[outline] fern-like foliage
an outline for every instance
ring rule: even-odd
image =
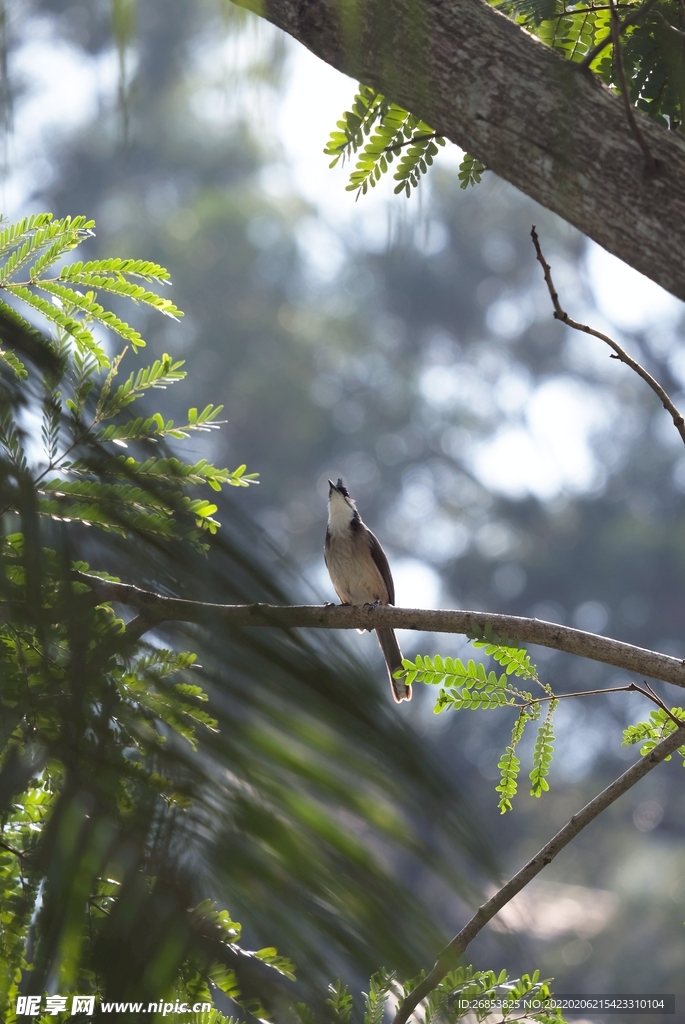
[[[547,44],[563,53],[568,59],[578,62],[582,60],[594,44],[610,32],[610,12],[605,5],[597,5],[597,11],[592,5],[579,2],[567,3],[556,0],[492,0],[492,5],[535,34]],[[631,5],[621,5],[624,12]]]
[[[243,464],[232,470],[214,466],[205,460],[188,465],[178,458],[156,457],[144,449],[169,438],[180,442],[195,433],[219,429],[222,405],[189,409],[185,422],[177,423],[154,412],[126,420],[121,413],[153,390],[164,389],[184,380],[183,362],[166,355],[132,371],[120,382],[121,366],[129,349],[138,350],[145,344],[139,333],[98,301],[98,293],[113,294],[147,306],[174,318],[182,314],[170,300],[151,291],[146,285],[167,286],[170,274],[158,264],[143,260],[114,258],[66,264],[54,271],[55,265],[93,233],[94,222],[82,217],[55,220],[47,213],[5,227],[0,236],[0,252],[6,255],[0,270],[0,290],[42,315],[53,327],[54,369],[43,378],[42,431],[44,466],[29,466],[24,444],[10,408],[0,410],[0,449],[17,471],[33,476],[39,496],[38,513],[63,522],[77,522],[125,535],[130,530],[167,540],[182,536],[201,546],[200,535],[217,531],[216,504],[188,493],[188,489],[206,486],[217,492],[225,485],[243,487],[256,481]],[[111,358],[94,333],[95,324],[110,329],[124,346]],[[0,354],[0,361],[20,380],[28,373],[20,359],[5,346]],[[127,458],[108,453],[111,446],[134,449]],[[0,297],[0,309],[16,316]]]
[[[325,1001],[327,1005],[331,1008],[332,1020],[333,1024],[349,1024],[353,1006],[353,999],[347,988],[339,980],[329,985],[328,990],[329,994]]]
[[[438,153],[438,146],[445,146],[445,140],[428,125],[396,104],[387,101],[384,96],[368,86],[360,85],[350,111],[344,112],[337,124],[338,131],[332,132],[323,153],[333,157],[330,167],[351,158],[353,154],[359,154],[346,189],[357,193],[357,198],[367,193],[388,170],[394,159],[399,161],[393,177],[396,182],[395,193],[403,192],[409,196]]]
[[[7,226],[0,234],[0,257],[5,257],[0,269],[0,290],[20,301],[75,341],[82,355],[86,350],[103,366],[109,366],[107,355],[94,338],[93,327],[98,324],[116,333],[136,349],[145,344],[138,332],[98,301],[99,292],[118,295],[149,306],[176,319],[183,314],[170,300],[144,287],[130,278],[136,278],[159,285],[169,283],[169,274],[165,269],[149,261],[113,259],[79,262],[62,266],[58,273],[50,275],[55,265],[61,263],[70,252],[94,234],[95,222],[84,217],[54,219],[51,213],[44,213]]]
[[[382,969],[370,977],[369,993],[364,993],[365,999],[363,1024],[382,1024],[387,1000],[392,990],[396,972],[388,972]]]

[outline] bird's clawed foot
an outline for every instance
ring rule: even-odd
[[[370,613],[381,605],[380,599],[377,599],[373,602],[367,602],[363,605],[364,609]],[[371,632],[373,628],[369,628],[366,630],[358,630],[363,633],[365,631]]]

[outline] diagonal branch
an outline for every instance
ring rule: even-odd
[[[390,605],[372,606],[329,606],[319,605],[285,606],[262,604],[241,605],[209,603],[164,596],[127,584],[109,582],[82,572],[73,572],[74,579],[88,584],[97,602],[116,602],[136,608],[142,613],[132,623],[142,624],[146,630],[168,620],[209,624],[214,621],[233,628],[255,627],[335,629],[372,629],[384,627],[467,635],[475,630],[482,632],[488,622],[495,633],[517,638],[518,642],[533,643],[615,666],[630,672],[671,683],[685,688],[685,663],[680,659],[634,646],[620,641],[538,619],[477,611],[416,609],[398,608]]]
[[[622,260],[685,300],[685,138],[636,110],[635,117],[654,157],[659,160],[661,174],[647,176],[619,98],[604,87],[598,77],[525,31],[483,0],[322,0],[234,0],[284,30],[333,67],[376,90],[417,117],[536,201],[551,209]],[[627,16],[644,19],[647,4]]]
[[[612,358],[617,358],[636,372],[658,396],[663,406],[671,415],[674,424],[685,444],[685,419],[663,387],[644,367],[629,355],[618,343],[608,336],[588,326],[573,320],[562,308],[551,277],[551,268],[543,256],[535,226],[531,230],[531,236],[536,252],[536,256],[543,269],[544,277],[554,309],[554,318],[574,329],[591,335],[603,341],[612,349],[615,354]]]
[[[583,829],[657,765],[675,752],[685,741],[685,723],[658,744],[645,756],[611,784],[571,818],[563,828],[492,897],[480,907],[474,916],[440,953],[433,968],[423,981],[402,1001],[392,1024],[404,1024],[418,1005],[457,964],[459,959],[468,946],[491,919],[556,857]]]

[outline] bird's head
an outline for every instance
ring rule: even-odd
[[[328,499],[329,513],[329,520],[334,523],[349,522],[358,515],[354,501],[351,497],[341,478],[335,483],[329,479],[329,495]]]

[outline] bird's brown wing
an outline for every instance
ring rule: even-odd
[[[380,543],[374,534],[369,530],[367,530],[371,556],[378,569],[385,584],[388,594],[388,604],[395,604],[395,597],[394,584],[387,557]]]

